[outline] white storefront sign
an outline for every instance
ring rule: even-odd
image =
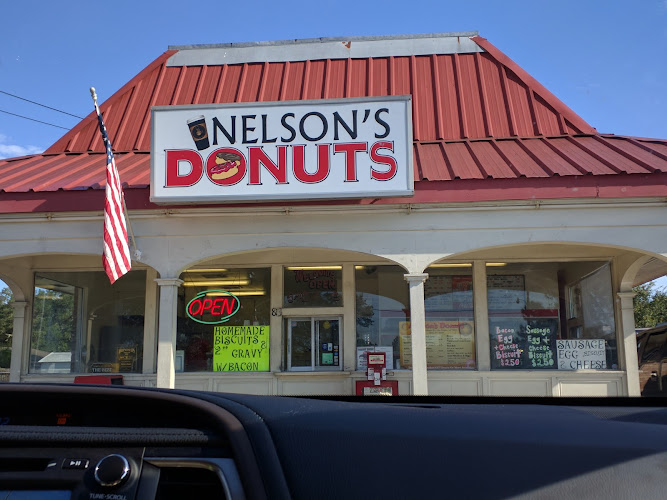
[[[562,370],[597,369],[606,369],[606,344],[604,339],[557,339],[558,361],[558,368]]]
[[[286,199],[293,200],[411,196],[413,191],[411,96],[282,102],[221,104],[190,106],[160,106],[152,108],[151,172],[151,201],[158,203],[192,203],[246,200],[257,201]]]

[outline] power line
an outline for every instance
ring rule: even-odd
[[[48,125],[53,127],[60,128],[66,130],[71,130],[68,128],[64,127],[50,123],[38,120],[24,116],[6,111],[2,110],[0,110],[0,112],[14,116],[29,120]]]
[[[76,115],[48,106],[42,104],[22,97],[13,94],[0,90],[0,93],[19,99],[54,111],[61,113],[77,118],[81,119],[85,118],[80,116]]]

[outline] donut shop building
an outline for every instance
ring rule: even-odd
[[[122,375],[123,384],[259,394],[355,394],[359,382],[368,381],[369,354],[379,354],[387,383],[398,394],[466,395],[615,396],[640,394],[631,287],[667,273],[667,140],[616,136],[600,133],[488,41],[474,33],[171,47],[100,105],[123,187],[132,235],[132,270],[110,285],[101,262],[106,156],[94,111],[42,154],[0,160],[0,276],[15,296],[10,380],[68,382],[81,375]]]

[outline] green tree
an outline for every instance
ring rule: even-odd
[[[13,299],[11,290],[7,287],[0,290],[0,368],[8,368],[10,363],[11,355],[12,338],[13,328],[13,308],[11,304]]]
[[[66,352],[71,350],[75,330],[74,307],[74,295],[40,288],[36,288],[33,306],[32,341],[32,349],[48,352]]]
[[[633,288],[633,290],[636,294],[634,298],[634,306],[635,326],[638,328],[651,328],[659,324],[667,321],[667,293],[665,290],[657,289],[651,281]]]

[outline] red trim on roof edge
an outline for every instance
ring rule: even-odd
[[[546,103],[551,106],[567,120],[569,121],[583,133],[590,134],[597,134],[596,129],[591,126],[571,109],[504,53],[498,49],[486,39],[480,36],[475,36],[470,38],[498,61],[516,74],[529,87],[542,96]]]
[[[100,111],[103,115],[107,107],[142,80],[158,66],[165,64],[168,59],[178,50],[167,50],[157,58],[100,105]],[[68,152],[66,149],[71,139],[92,122],[97,119],[95,109],[88,116],[67,132],[58,140],[46,150],[43,154],[47,154]]]
[[[415,182],[415,196],[402,198],[387,198],[352,200],[336,200],[304,202],[243,203],[206,205],[167,206],[154,204],[149,201],[150,188],[123,189],[128,210],[159,210],[216,207],[222,209],[229,207],[342,206],[409,204],[487,202],[500,201],[520,201],[564,199],[583,202],[587,199],[616,199],[650,197],[667,197],[667,173],[648,174],[619,174],[611,176],[569,176],[542,178],[478,179]],[[3,193],[3,202],[0,206],[0,213],[15,214],[20,213],[75,212],[89,211],[102,213],[105,193],[102,189],[79,191],[74,196],[72,191]]]

